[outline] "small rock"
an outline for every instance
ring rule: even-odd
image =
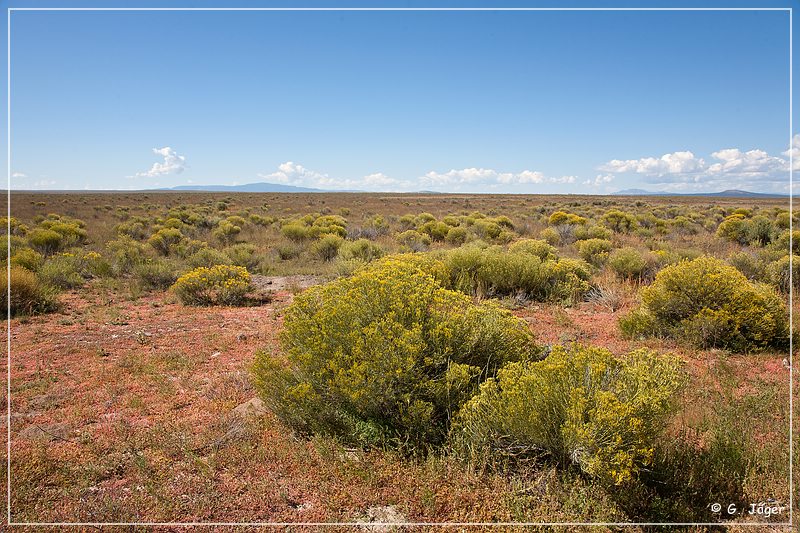
[[[367,515],[368,521],[362,524],[361,529],[369,531],[384,532],[394,531],[400,528],[397,524],[402,524],[408,522],[407,518],[401,513],[400,513],[395,505],[375,507],[367,509]]]
[[[213,353],[212,352],[211,357],[218,357],[222,353],[218,351]]]
[[[239,405],[232,410],[232,413],[240,417],[259,416],[266,414],[269,411],[263,401],[259,398],[255,397]]]
[[[63,423],[53,423],[55,424],[35,425],[30,426],[19,432],[19,437],[36,441],[51,442],[55,440],[67,440],[70,430],[69,424]]]

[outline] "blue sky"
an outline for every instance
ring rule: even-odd
[[[12,187],[16,189],[135,189],[192,184],[238,184],[265,181],[328,189],[542,193],[603,193],[630,188],[687,192],[738,189],[788,193],[789,107],[788,12],[746,11],[369,12],[183,12],[13,11],[12,16]],[[62,6],[66,3],[7,3],[11,6]],[[100,6],[135,5],[106,2],[71,5]],[[544,6],[533,2],[503,5]],[[758,5],[791,6],[789,2]]]

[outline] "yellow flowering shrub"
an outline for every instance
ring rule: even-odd
[[[357,445],[392,445],[411,451],[443,443],[452,416],[483,380],[492,376],[504,362],[532,359],[540,352],[526,323],[492,303],[474,304],[468,296],[445,289],[424,265],[438,266],[434,260],[411,254],[381,258],[357,271],[353,276],[309,289],[296,297],[286,312],[281,344],[289,365],[283,365],[268,352],[259,352],[253,369],[254,383],[264,399],[285,423],[301,432],[332,434]]]
[[[587,219],[578,215],[561,211],[553,212],[548,219],[548,224],[552,226],[565,225],[583,225],[587,223]]]
[[[576,465],[583,471],[609,485],[620,485],[635,479],[639,471],[651,463],[656,442],[674,408],[673,397],[685,381],[679,358],[641,350],[624,357],[616,357],[606,349],[578,346],[568,349],[557,345],[543,361],[511,363],[499,370],[496,378],[486,380],[480,387],[480,392],[464,405],[453,424],[450,437],[455,448],[473,459],[484,460],[510,455],[552,459],[559,465]]]
[[[734,267],[721,260],[708,256],[702,256],[690,261],[684,261],[667,267],[657,274],[653,283],[641,291],[641,307],[620,320],[621,331],[631,337],[657,335],[684,339],[699,347],[716,347],[745,352],[770,347],[782,347],[788,343],[788,311],[785,303],[775,290],[767,285],[751,282]]]
[[[251,280],[250,275],[244,267],[228,265],[216,265],[212,267],[199,267],[178,278],[171,289],[185,305],[205,306],[210,305],[240,305],[245,301],[245,297],[251,288]]]

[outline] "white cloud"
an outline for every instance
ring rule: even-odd
[[[288,161],[279,165],[277,171],[269,174],[258,174],[259,177],[276,183],[296,185],[312,185],[330,182],[330,177],[326,174],[307,169],[301,165],[290,161]]]
[[[614,176],[609,174],[604,175],[600,174],[595,177],[594,181],[590,179],[584,181],[583,184],[598,187],[609,183],[614,180]]]
[[[705,165],[704,160],[696,157],[691,151],[680,151],[666,154],[658,158],[648,157],[639,159],[623,160],[614,159],[602,165],[598,169],[605,172],[618,173],[635,173],[656,176],[661,176],[669,174],[683,174],[701,171]]]
[[[11,175],[12,178],[26,178],[28,177],[25,173],[19,172],[13,172]]]
[[[150,170],[138,173],[133,177],[153,177],[168,174],[180,174],[186,167],[186,160],[185,156],[179,155],[170,147],[164,147],[162,148],[154,148],[152,152],[163,157],[165,161],[154,163]]]
[[[431,171],[420,177],[419,181],[423,186],[442,187],[458,187],[476,185],[494,187],[501,185],[514,185],[556,183],[566,184],[576,182],[576,176],[549,177],[539,171],[524,170],[518,173],[500,172],[493,169],[477,168],[466,168],[462,169],[454,169],[443,173]]]
[[[791,144],[790,149],[782,153],[788,158],[791,157],[793,169],[791,170],[800,170],[800,134],[794,134]]]
[[[745,152],[735,148],[729,148],[712,153],[712,157],[722,162],[710,165],[707,170],[707,175],[728,174],[734,174],[744,177],[757,177],[770,176],[776,173],[782,173],[788,170],[787,161],[778,157],[771,156],[764,151],[756,149]]]
[[[369,186],[379,187],[396,186],[400,184],[401,182],[384,174],[380,172],[377,172],[363,177],[361,181],[364,185]]]
[[[358,179],[332,177],[329,174],[309,169],[295,162],[288,161],[279,165],[276,172],[258,174],[258,177],[269,182],[298,186],[335,190],[402,190],[407,188],[408,183],[393,178],[380,172],[370,174]]]
[[[646,183],[661,185],[664,190],[687,192],[710,190],[740,189],[757,190],[782,190],[788,181],[788,160],[781,157],[771,155],[760,149],[743,150],[736,148],[725,148],[712,153],[709,163],[688,151],[665,154],[659,158],[649,157],[633,160],[612,160],[598,167],[598,169],[613,174],[635,173],[643,175]],[[791,148],[782,154],[787,156],[791,153],[800,157],[800,135],[796,135],[793,139]],[[795,161],[795,169],[800,169],[800,164]]]

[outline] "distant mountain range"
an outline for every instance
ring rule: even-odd
[[[294,186],[290,185],[261,182],[257,183],[238,185],[186,185],[160,189],[159,190],[192,191],[221,192],[277,192],[312,193],[332,192],[320,189]]]
[[[356,190],[328,190],[264,182],[237,185],[185,185],[168,188],[155,189],[161,191],[189,191],[212,192],[241,192],[264,193],[299,193],[364,192]],[[625,189],[610,194],[617,196],[693,196],[716,197],[749,198],[773,198],[788,197],[788,195],[761,193],[739,190],[728,190],[710,193],[679,193],[660,191],[651,191],[640,189]],[[440,192],[423,190],[415,194],[443,194]]]
[[[719,192],[705,193],[679,193],[660,191],[650,191],[639,189],[626,189],[610,194],[618,196],[693,196],[716,197],[749,198],[774,198],[789,197],[784,194],[760,193],[740,190],[727,190]]]

